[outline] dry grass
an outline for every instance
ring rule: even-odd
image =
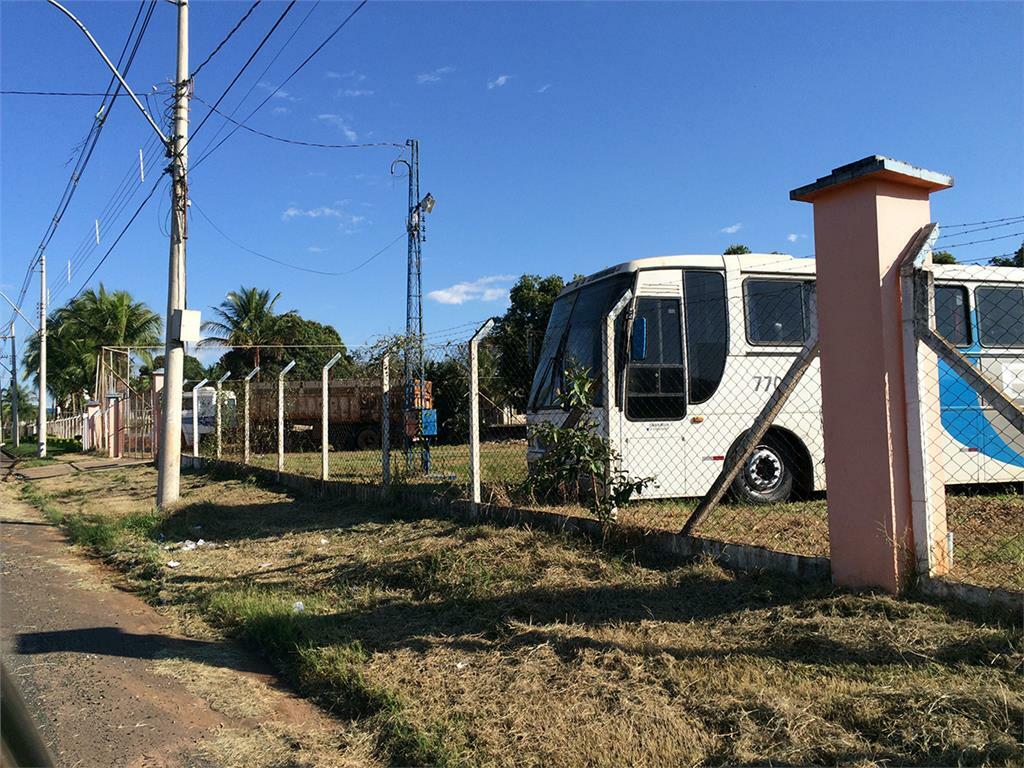
[[[324,753],[283,765],[366,764],[637,766],[716,764],[1020,764],[1024,759],[1024,657],[1020,627],[950,605],[844,592],[763,574],[734,575],[709,562],[681,566],[544,532],[468,525],[399,510],[318,502],[245,481],[188,476],[181,507],[146,528],[104,519],[126,551],[200,536],[218,546],[159,554],[182,562],[178,569],[161,568],[147,591],[187,621],[198,619],[261,650],[301,690],[353,726]],[[220,745],[216,763],[242,766],[253,742],[271,750],[274,734],[255,733]],[[116,493],[143,500],[155,483],[152,469],[134,467],[115,480]],[[71,496],[74,482],[62,478],[36,483],[38,490],[63,492],[86,516],[107,514],[105,500]],[[145,507],[116,517],[137,521]],[[78,476],[81,483],[99,483],[98,476]]]

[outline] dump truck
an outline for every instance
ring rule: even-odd
[[[334,450],[374,450],[381,446],[381,381],[374,379],[341,379],[330,381],[328,387],[328,441]],[[319,444],[322,415],[322,383],[318,381],[288,381],[285,386],[284,410],[286,450],[296,450],[308,445]],[[415,399],[412,413],[405,415],[404,388],[400,385],[392,386],[390,394],[390,435],[393,442],[405,434],[415,437],[431,435],[437,422],[433,415],[432,384],[428,380],[425,384],[426,398],[420,398],[420,384],[415,384]],[[275,434],[278,415],[277,381],[250,383],[250,418],[254,434]]]

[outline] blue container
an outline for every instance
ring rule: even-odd
[[[437,436],[437,411],[434,409],[425,409],[421,411],[421,434],[424,436]]]

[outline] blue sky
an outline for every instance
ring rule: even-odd
[[[523,273],[589,273],[627,259],[659,254],[719,252],[733,241],[758,251],[813,252],[811,206],[788,201],[788,190],[867,154],[885,154],[956,176],[956,186],[932,199],[937,221],[965,222],[1024,214],[1024,3],[691,3],[376,3],[370,2],[332,42],[249,122],[256,129],[316,143],[421,141],[422,190],[437,197],[424,248],[425,321],[428,332],[459,326],[502,312],[513,277]],[[191,175],[191,198],[226,234],[244,245],[290,263],[331,272],[353,268],[403,233],[406,184],[388,174],[397,149],[315,149],[281,144],[239,131]],[[405,240],[348,276],[327,277],[290,270],[238,250],[193,211],[188,249],[188,305],[205,311],[242,283],[282,291],[281,306],[334,325],[351,345],[405,326]],[[71,171],[66,163],[87,131],[100,98],[3,96],[0,118],[2,288],[16,291]],[[152,131],[125,98],[117,102],[74,200],[47,252],[57,304],[78,289],[157,176],[153,164],[119,218],[102,222],[100,242],[67,285],[66,262],[94,237],[95,220],[123,179],[129,179]],[[42,1],[0,4],[2,88],[103,91],[109,75],[80,32]],[[168,196],[160,190],[92,280],[129,291],[162,312],[166,302]],[[230,110],[253,87],[238,116],[246,114],[354,8],[354,3],[321,2],[263,78],[257,77],[312,6],[300,2],[222,104]],[[196,96],[213,103],[285,5],[265,1],[195,81]],[[174,71],[175,9],[160,1],[129,80],[137,88],[164,86]],[[249,3],[192,1],[192,68],[241,16]],[[127,2],[69,2],[108,52],[118,53],[138,8]],[[1014,239],[957,249],[962,259],[1010,251]],[[214,114],[189,148],[194,163],[223,122]],[[193,102],[193,129],[207,109]]]

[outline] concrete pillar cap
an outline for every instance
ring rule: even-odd
[[[955,181],[952,176],[917,167],[903,161],[879,155],[873,155],[833,169],[829,175],[819,178],[813,183],[799,187],[790,191],[790,200],[811,202],[824,193],[853,182],[872,178],[889,180],[924,189],[930,193],[952,187]]]

